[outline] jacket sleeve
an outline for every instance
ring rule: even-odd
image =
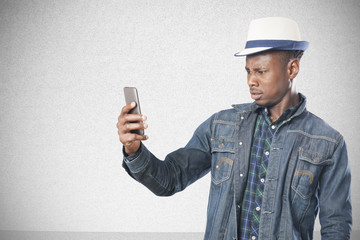
[[[319,218],[321,226],[321,231],[322,239],[350,239],[350,235],[352,224],[352,209],[350,195],[350,187],[351,177],[347,153],[346,145],[342,136],[332,157],[333,165],[327,166],[322,176],[320,182],[319,198],[320,210]]]
[[[193,136],[186,146],[175,151],[167,155],[164,161],[160,160],[156,157],[142,144],[138,156],[129,162],[125,157],[123,161],[123,166],[130,176],[144,185],[155,194],[159,196],[169,196],[181,191],[195,181],[209,172],[211,165],[211,128],[213,116],[212,116],[197,128]]]

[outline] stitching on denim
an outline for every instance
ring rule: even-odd
[[[324,136],[312,135],[303,131],[299,130],[289,130],[286,132],[291,133],[297,133],[302,134],[310,138],[316,139],[320,139],[324,140],[337,144],[340,142],[335,139],[333,139],[329,137]]]
[[[309,209],[311,201],[309,200],[311,199],[307,199],[307,201],[308,203],[306,208],[299,222],[299,226],[300,226],[304,219],[306,214]]]
[[[312,152],[304,149],[300,147],[299,150],[300,154],[299,155],[298,159],[307,162],[316,166],[326,165],[330,165],[333,164],[333,161],[325,155],[316,152]],[[320,157],[321,159],[322,160],[317,162],[312,160],[314,159],[309,157],[305,156],[304,157],[301,153],[302,152],[304,152],[309,154],[315,157],[316,156]]]
[[[213,124],[214,122],[214,124],[218,123],[219,124],[223,124],[227,125],[236,126],[236,122],[227,121],[223,120],[214,120]]]
[[[169,189],[168,189],[162,184],[154,177],[151,175],[148,176],[150,177],[158,183],[162,188],[168,192],[170,192]]]
[[[236,141],[232,139],[228,139],[218,138],[220,139],[211,138],[211,142],[217,142],[215,141],[224,142],[231,142],[235,143]]]
[[[231,175],[233,171],[233,162],[234,162],[233,160],[229,158],[232,162],[232,164],[227,163],[230,165],[229,169],[226,174],[226,176],[225,176],[220,179],[215,179],[215,177],[213,177],[213,174],[216,174],[217,171],[222,171],[220,170],[216,170],[215,168],[214,173],[212,169],[211,171],[211,180],[214,184],[219,185],[219,184],[224,182],[230,179]],[[216,163],[218,164],[221,159]]]
[[[310,198],[314,193],[316,189],[317,188],[312,189],[310,193],[306,195],[302,193],[302,192],[298,190],[297,186],[294,186],[292,183],[291,187],[295,192],[297,194],[304,200],[306,200]]]
[[[158,180],[153,176],[152,175],[148,175],[157,182],[162,188],[168,192],[170,192],[170,189],[166,187]],[[175,192],[179,191],[178,188],[178,186],[175,186]],[[173,168],[175,168],[172,164],[168,164]]]
[[[217,216],[217,213],[220,200],[220,196],[219,198],[218,196],[215,208],[215,212],[213,213],[216,213],[212,216],[214,216],[213,219],[211,226],[210,232],[209,239],[211,239],[211,237],[214,233],[214,226],[216,218],[215,216]],[[219,191],[222,192],[223,184],[221,184],[220,187]]]
[[[222,240],[226,236],[228,228],[227,226],[226,228],[226,223],[229,222],[230,214],[231,216],[231,211],[234,206],[234,204],[231,204],[231,199],[232,200],[234,200],[234,194],[230,194],[229,196],[228,194],[226,201],[227,201],[226,206],[230,206],[231,205],[231,207],[225,209],[225,212],[223,218],[221,222],[221,228],[220,230],[224,228],[225,226],[225,230],[223,234],[222,235]],[[234,192],[234,177],[230,187],[230,192],[232,188]],[[219,238],[221,233],[221,231],[219,234]]]
[[[151,159],[147,158],[146,162],[141,166],[140,167],[135,169],[136,170],[130,171],[133,173],[138,173],[145,169],[148,164],[150,161],[150,160]],[[129,163],[136,161],[136,159],[137,159],[139,158],[141,154],[136,158],[134,159]]]
[[[313,152],[303,149],[305,148],[299,147],[299,150],[300,154],[302,152],[309,153],[309,154],[321,157],[324,158],[322,157],[326,157],[326,156],[317,152]],[[299,156],[299,158],[304,157],[306,157],[301,155],[301,154]]]

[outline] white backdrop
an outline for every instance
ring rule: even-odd
[[[117,118],[124,101],[122,90],[123,86],[136,86],[139,91],[142,110],[148,116],[147,147],[160,158],[186,144],[196,127],[213,113],[236,103],[250,102],[244,68],[245,58],[236,58],[232,55],[244,46],[249,22],[255,18],[273,16],[290,17],[298,22],[304,40],[309,40],[310,46],[303,57],[297,88],[308,97],[308,109],[324,119],[343,134],[347,142],[353,176],[352,187],[354,230],[360,230],[359,182],[359,131],[355,126],[360,120],[358,104],[360,87],[358,78],[360,1],[356,0],[341,1],[331,0],[314,1],[310,0],[288,1],[189,0],[67,1],[2,1],[0,8],[0,230],[49,231],[134,232],[202,232],[205,228],[209,175],[203,178],[181,193],[169,198],[157,197],[128,176],[121,166],[122,154],[116,127]]]

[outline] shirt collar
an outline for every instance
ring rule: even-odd
[[[303,106],[306,99],[305,96],[300,93],[299,94],[299,103],[296,105],[292,107],[285,110],[282,114],[273,124],[276,124],[283,121],[288,119],[293,116],[297,112],[301,105],[302,106]],[[268,117],[268,110],[266,107],[255,104],[255,112],[260,113],[261,113],[265,116]]]

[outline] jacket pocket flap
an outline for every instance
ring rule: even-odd
[[[226,152],[235,153],[235,142],[231,140],[217,139],[211,139],[212,145],[212,153],[215,152]]]
[[[305,150],[302,148],[300,148],[299,155],[299,159],[310,163],[316,165],[330,165],[333,163],[331,159],[328,157],[319,153],[312,152]]]

